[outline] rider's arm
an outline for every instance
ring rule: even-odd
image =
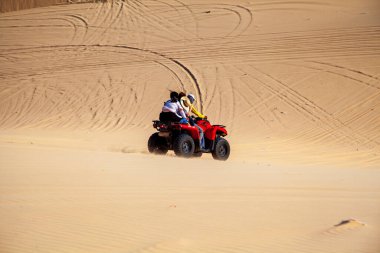
[[[198,111],[197,111],[193,105],[191,105],[191,112],[193,112],[197,117],[202,118],[202,119],[206,117],[206,116],[202,114]]]

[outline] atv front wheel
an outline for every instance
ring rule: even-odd
[[[230,154],[230,146],[228,142],[228,141],[221,137],[220,136],[217,140],[217,142],[215,148],[212,153],[213,158],[217,160],[223,160],[223,161],[227,160]]]
[[[158,133],[155,133],[151,135],[148,141],[148,150],[151,154],[152,153],[160,155],[165,155],[168,151],[168,149],[165,144],[163,138],[158,135]]]
[[[174,151],[177,156],[179,156],[187,158],[192,157],[193,154],[195,149],[195,145],[193,139],[187,134],[181,134],[174,140],[173,147]]]

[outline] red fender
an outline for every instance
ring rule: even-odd
[[[227,135],[227,133],[226,129],[223,128],[218,126],[212,126],[212,127],[206,130],[205,133],[205,137],[211,140],[215,140],[217,134],[223,136]]]
[[[223,127],[225,126],[218,125],[214,125],[214,126],[209,123],[209,121],[205,120],[200,120],[196,122],[203,130],[206,138],[210,140],[215,140],[217,134],[221,135],[222,136],[226,136],[227,134],[227,130]]]

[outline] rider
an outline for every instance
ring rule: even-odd
[[[160,121],[169,122],[176,122],[188,124],[184,110],[178,101],[179,99],[179,95],[178,93],[174,91],[170,93],[170,100],[169,100],[165,102],[159,117]]]
[[[202,114],[197,110],[196,109],[194,106],[194,104],[196,100],[195,96],[192,94],[188,94],[187,97],[190,103],[189,104],[191,111],[192,112],[198,117],[202,119],[208,118],[206,116]]]
[[[189,94],[186,98],[186,94],[182,92],[179,93],[180,103],[184,110],[186,115],[189,117],[190,124],[197,127],[199,131],[200,135],[200,147],[203,151],[205,149],[205,145],[204,132],[202,128],[194,122],[194,121],[190,116],[190,112],[192,112],[198,116],[200,118],[206,118],[206,116],[205,116],[200,113],[194,108],[193,104],[195,100],[195,96],[191,94]]]

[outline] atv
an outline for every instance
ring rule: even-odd
[[[169,150],[173,150],[177,156],[188,158],[193,157],[201,157],[203,153],[211,153],[214,159],[219,160],[227,160],[230,154],[230,146],[227,140],[222,137],[227,136],[227,131],[223,125],[211,125],[207,119],[196,118],[195,120],[196,124],[202,128],[204,132],[205,142],[205,149],[201,149],[200,144],[200,136],[198,128],[190,125],[171,122],[163,122],[156,120],[153,121],[153,127],[159,131],[152,134],[148,141],[148,149],[150,153],[165,155]]]

